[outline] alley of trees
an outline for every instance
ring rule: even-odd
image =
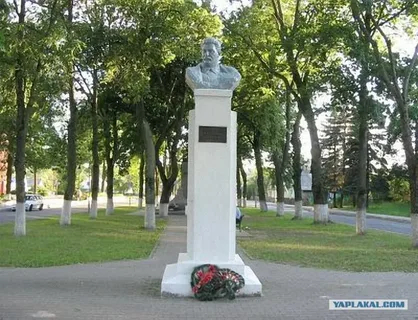
[[[162,185],[159,195],[161,217],[168,214],[168,203],[179,175],[181,164],[187,157],[188,111],[193,108],[193,95],[185,83],[185,69],[200,62],[200,43],[207,36],[217,37],[223,42],[222,62],[239,70],[243,78],[233,97],[233,110],[238,113],[237,201],[242,205],[247,197],[248,178],[243,165],[244,160],[253,159],[257,173],[256,183],[261,210],[267,210],[265,180],[271,177],[275,185],[278,218],[284,214],[285,189],[294,188],[295,218],[302,218],[301,167],[308,166],[311,174],[315,223],[328,223],[329,194],[334,206],[341,206],[347,201],[354,203],[357,211],[357,234],[366,233],[365,215],[368,201],[373,199],[410,201],[413,246],[418,246],[418,4],[415,0],[254,0],[247,7],[234,0],[234,10],[219,13],[210,1],[172,0],[0,0],[0,147],[8,153],[7,193],[11,192],[12,173],[16,178],[17,209],[14,234],[18,236],[26,235],[24,201],[26,172],[52,168],[61,181],[64,197],[60,224],[71,225],[71,204],[78,189],[78,171],[86,163],[90,163],[92,200],[91,218],[96,218],[101,176],[107,183],[107,214],[113,214],[114,175],[132,174],[132,161],[138,162],[135,174],[139,179],[139,197],[146,200],[145,228],[155,229],[156,177]],[[304,118],[310,138],[311,159],[309,163],[301,155],[300,125]],[[393,166],[386,161],[387,155],[398,155],[399,162]],[[269,177],[269,165],[274,169]]]

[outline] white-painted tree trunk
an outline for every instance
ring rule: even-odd
[[[303,218],[303,214],[302,201],[295,201],[295,205],[294,203],[295,209],[295,218],[297,219],[301,219]]]
[[[96,219],[97,217],[98,205],[97,200],[92,200],[91,205],[90,214],[90,218],[92,219]]]
[[[12,196],[10,193],[5,195],[5,199],[9,201],[10,200],[12,200]]]
[[[143,208],[143,198],[138,198],[138,207],[139,209]]]
[[[266,201],[262,200],[264,201],[260,201],[260,210],[263,211],[267,211],[268,209]]]
[[[284,202],[277,202],[276,205],[277,210],[275,215],[279,217],[284,216]]]
[[[238,207],[242,207],[242,198],[239,198],[237,202],[238,202],[237,206],[238,204]]]
[[[418,247],[418,214],[411,214],[411,219],[412,237],[413,245],[414,247]]]
[[[15,221],[14,230],[14,235],[17,236],[25,236],[26,234],[26,216],[25,207],[24,203],[16,203]]]
[[[70,200],[64,200],[62,209],[60,221],[60,225],[71,225],[71,207],[72,201]]]
[[[160,203],[159,210],[159,216],[162,217],[168,217],[168,205],[170,204],[166,203]]]
[[[357,210],[356,215],[356,233],[359,235],[365,234],[366,228],[366,209],[361,209],[363,210]]]
[[[314,222],[319,223],[328,223],[328,204],[315,204],[314,207]]]
[[[241,207],[246,208],[247,206],[247,200],[245,197],[243,200],[243,206]]]
[[[106,215],[110,215],[114,213],[114,207],[113,198],[107,198],[106,213]]]
[[[146,212],[144,218],[144,225],[145,229],[155,229],[155,205],[153,204],[146,204]]]

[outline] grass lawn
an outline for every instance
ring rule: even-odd
[[[371,202],[367,210],[368,213],[372,213],[390,215],[408,217],[410,217],[410,203],[398,202],[387,202],[373,203]],[[345,207],[340,210],[343,210],[356,211],[356,208],[351,206],[345,206]]]
[[[26,236],[17,238],[13,234],[14,223],[0,224],[0,267],[41,267],[116,260],[131,259],[140,259],[147,258],[153,250],[166,223],[163,219],[156,219],[158,229],[154,232],[143,229],[144,222],[143,217],[130,215],[135,209],[127,207],[115,208],[115,213],[110,216],[105,216],[105,210],[99,210],[97,220],[91,220],[87,214],[72,214],[72,226],[60,227],[59,222],[59,216],[41,220],[28,220],[26,227]]]
[[[248,208],[242,210],[245,215],[243,222],[243,227],[249,227],[248,231],[253,237],[239,239],[239,244],[251,257],[281,263],[309,267],[349,271],[393,271],[418,272],[418,249],[413,249],[411,240],[409,237],[391,233],[369,230],[365,236],[356,236],[355,227],[341,224],[314,225],[312,219],[297,220],[291,221],[292,215],[286,215],[280,218],[276,217],[273,211],[262,213],[258,209]]]

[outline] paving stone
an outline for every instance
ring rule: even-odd
[[[150,259],[42,268],[0,268],[0,320],[55,319],[87,320],[174,319],[178,320],[189,319],[278,319],[282,320],[299,319],[317,320],[352,319],[399,319],[418,320],[418,274],[390,272],[384,273],[362,273],[333,271],[284,265],[249,259],[242,251],[238,250],[245,263],[253,269],[263,284],[263,297],[239,298],[231,301],[225,300],[202,302],[192,298],[161,298],[160,293],[160,284],[166,263],[176,263],[178,252],[186,252],[186,216],[169,216],[168,225]],[[381,310],[355,311],[338,311],[328,310],[329,299],[408,299],[410,310],[404,311]]]

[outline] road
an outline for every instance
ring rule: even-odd
[[[368,216],[367,219],[367,228],[402,234],[411,236],[412,232],[410,223],[385,220]],[[59,216],[61,213],[62,199],[45,199],[45,209],[41,211],[36,211],[26,212],[26,216],[27,220],[40,219],[51,216]],[[336,223],[341,223],[355,226],[355,216],[347,216],[347,211],[333,212],[330,212],[330,220]],[[7,208],[0,208],[0,223],[13,222],[16,214],[6,207]],[[87,212],[87,201],[74,201],[72,207],[72,213],[76,213]],[[114,200],[115,205],[129,205],[129,197],[115,197]],[[104,197],[99,198],[99,208],[102,208],[106,206],[106,198]],[[294,206],[285,204],[285,211],[290,212],[294,211]],[[304,216],[311,217],[313,216],[312,211],[304,209],[303,212]],[[268,203],[269,210],[276,210],[276,204],[272,203]],[[247,206],[254,207],[254,201],[247,201]],[[136,204],[136,198],[132,197],[131,202],[132,207]]]
[[[57,198],[52,199],[44,198],[44,209],[41,211],[35,210],[26,212],[26,220],[43,219],[52,216],[60,216],[62,207],[63,199]],[[11,211],[10,206],[11,202],[9,205],[5,207],[0,208],[0,224],[2,223],[15,222],[15,212]],[[87,212],[88,203],[85,199],[84,201],[73,201],[72,206],[72,213],[83,213]],[[114,205],[129,205],[129,197],[114,197]],[[104,208],[106,205],[106,198],[104,197],[98,198],[99,208]],[[133,196],[131,200],[131,205],[133,206],[137,203]]]
[[[367,218],[366,225],[368,229],[373,229],[402,234],[412,236],[412,232],[410,223],[401,222],[385,220],[368,216]],[[340,223],[355,226],[355,216],[347,216],[347,212],[343,211],[336,211],[332,210],[335,212],[330,212],[330,220],[336,223]],[[313,217],[313,211],[304,209],[303,212],[304,216]],[[294,212],[294,206],[285,204],[285,211],[290,212]],[[276,204],[272,203],[268,203],[268,208],[271,210],[276,210]],[[254,201],[247,201],[247,206],[254,206]]]

